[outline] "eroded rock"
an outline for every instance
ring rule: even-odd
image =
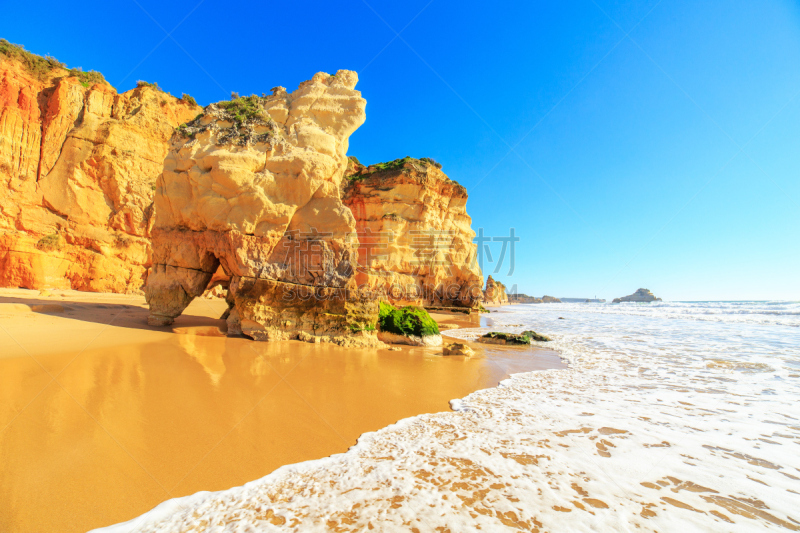
[[[150,260],[149,232],[155,183],[168,150],[168,141],[177,125],[194,117],[201,109],[148,85],[119,94],[98,75],[67,70],[53,60],[44,70],[35,71],[18,56],[0,54],[0,239],[0,286],[35,288],[49,287],[112,292],[134,292],[141,289]]]
[[[448,356],[452,355],[471,356],[475,354],[474,350],[466,344],[460,343],[451,343],[443,347],[443,355]]]
[[[206,106],[203,116],[180,128],[174,137],[155,194],[156,218],[153,233],[153,268],[145,292],[150,306],[150,324],[170,324],[194,298],[202,294],[220,266],[228,278],[229,329],[262,341],[295,338],[302,332],[331,339],[350,336],[357,330],[365,338],[375,339],[367,328],[377,321],[378,307],[374,297],[358,288],[353,278],[358,249],[354,216],[340,199],[340,184],[347,166],[348,137],[365,121],[365,101],[355,89],[357,74],[340,70],[334,77],[320,72],[291,94],[277,87],[271,96],[243,98]]]
[[[501,305],[509,303],[505,285],[493,279],[492,275],[489,275],[486,282],[486,286],[483,292],[483,299],[485,304],[490,305]]]
[[[360,244],[356,278],[358,283],[396,305],[460,307],[474,308],[480,301],[482,275],[476,259],[477,249],[473,241],[475,233],[471,228],[471,219],[466,211],[467,189],[443,174],[439,164],[427,158],[417,159],[407,157],[386,163],[365,167],[352,158],[343,187],[343,200],[355,216]]]

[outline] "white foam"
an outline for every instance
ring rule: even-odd
[[[605,304],[553,304],[511,306],[491,315],[495,330],[518,331],[531,328],[554,337],[552,344],[570,363],[570,369],[518,374],[496,387],[450,402],[454,412],[418,416],[362,437],[349,452],[325,459],[284,467],[264,478],[234,489],[172,500],[133,521],[103,531],[246,531],[250,530],[359,531],[371,526],[384,531],[434,530],[440,526],[455,531],[509,527],[565,531],[702,530],[751,531],[755,528],[800,529],[800,407],[800,304],[789,302]],[[470,338],[485,330],[449,330],[447,336]]]

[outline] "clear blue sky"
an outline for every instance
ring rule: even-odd
[[[231,91],[260,94],[279,84],[291,89],[318,71],[357,70],[361,80],[358,87],[368,102],[366,124],[351,137],[351,153],[367,164],[408,155],[438,159],[449,176],[468,187],[473,228],[483,227],[487,235],[506,235],[513,226],[518,236],[515,273],[508,278],[506,265],[496,277],[528,294],[612,298],[645,286],[666,299],[800,299],[800,9],[797,2],[726,0],[703,2],[680,0],[630,2],[603,0],[497,3],[443,0],[308,2],[174,2],[41,2],[34,6],[5,2],[0,35],[37,53],[52,54],[69,65],[98,70],[120,91],[132,88],[139,79],[153,81],[174,94],[191,93],[202,105],[229,97]],[[499,243],[491,249],[496,260]]]

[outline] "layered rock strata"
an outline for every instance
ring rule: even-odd
[[[486,286],[483,292],[483,300],[486,305],[503,305],[509,303],[505,285],[493,279],[492,275],[489,275],[486,282]]]
[[[655,297],[653,293],[649,290],[644,288],[637,289],[637,291],[630,295],[619,298],[615,298],[611,303],[633,302],[648,303],[656,301],[662,301],[661,298]]]
[[[147,85],[119,94],[96,73],[71,72],[51,58],[46,60],[3,41],[0,45],[0,286],[34,288],[53,287],[92,291],[129,292],[141,290],[150,260],[149,232],[152,224],[152,204],[156,179],[160,174],[174,127],[196,116],[200,108]]]
[[[343,201],[354,214],[360,244],[356,277],[357,283],[396,305],[475,307],[481,300],[482,275],[476,259],[477,252],[470,218],[466,211],[467,190],[445,175],[433,160],[407,158],[365,167],[352,158],[343,190]]]
[[[156,218],[153,232],[153,268],[147,282],[146,295],[150,308],[150,325],[169,325],[193,298],[203,294],[219,267],[229,279],[228,307],[228,329],[264,341],[311,336],[337,340],[359,330],[366,343],[375,337],[366,330],[378,319],[376,298],[358,289],[354,277],[358,248],[355,217],[340,199],[340,184],[347,166],[348,137],[365,121],[365,101],[355,89],[357,74],[342,70],[333,76],[320,72],[291,93],[277,86],[270,96],[241,98],[208,106],[202,116],[178,129],[158,181],[155,200]]]

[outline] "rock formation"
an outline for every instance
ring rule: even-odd
[[[445,356],[457,355],[466,356],[471,356],[475,354],[474,350],[466,344],[462,343],[451,343],[444,346],[442,354]]]
[[[155,200],[156,218],[153,232],[153,268],[147,282],[146,295],[151,310],[149,322],[154,325],[170,324],[196,296],[203,294],[219,266],[229,278],[229,332],[241,332],[255,339],[276,340],[298,337],[301,333],[339,342],[352,331],[360,331],[369,343],[367,328],[377,321],[377,301],[358,290],[354,278],[358,247],[355,218],[340,198],[340,184],[347,166],[348,137],[365,121],[365,101],[355,89],[357,74],[342,70],[333,76],[320,72],[291,93],[277,86],[268,97],[251,96],[207,106],[203,115],[178,129],[158,180]]]
[[[505,285],[499,282],[495,281],[491,275],[489,275],[486,283],[486,287],[483,292],[483,299],[485,304],[490,305],[501,305],[509,303]]]
[[[385,302],[380,302],[379,306],[378,329],[378,339],[389,344],[404,344],[416,346],[425,346],[430,347],[441,346],[443,341],[438,325],[432,318],[425,309],[413,306],[406,306],[399,309]]]
[[[632,302],[640,302],[647,303],[657,301],[662,301],[661,298],[656,298],[650,290],[643,288],[637,289],[637,291],[630,295],[619,298],[615,298],[611,303]]]
[[[477,252],[470,218],[466,212],[467,192],[465,188],[449,178],[440,170],[441,166],[428,158],[418,159],[408,157],[390,162],[365,167],[352,157],[343,190],[343,201],[355,216],[360,246],[356,277],[357,283],[398,305],[474,307],[480,302],[482,275],[476,259]]]
[[[512,293],[507,295],[509,303],[524,304],[538,304],[543,303],[541,298],[530,296],[526,294],[522,293]]]
[[[374,344],[380,297],[395,303],[470,309],[479,306],[483,296],[465,188],[448,178],[434,160],[408,158],[366,168],[347,158],[348,138],[365,121],[365,101],[356,89],[356,73],[318,74],[290,94],[282,87],[273,88],[271,96],[237,98],[201,109],[190,96],[178,99],[145,82],[120,95],[98,73],[69,70],[55,59],[39,57],[0,39],[0,178],[6,186],[0,190],[0,286],[49,287],[112,292],[135,292],[144,288],[151,309],[150,324],[169,325],[196,296],[227,297],[229,331],[261,339],[301,338],[305,340]],[[489,289],[494,303],[506,303],[503,285]],[[375,253],[376,238],[388,237],[383,253]]]
[[[542,302],[545,303],[561,303],[561,300],[558,298],[546,295],[545,294],[542,298]]]
[[[51,287],[93,291],[132,292],[142,288],[150,254],[149,237],[155,181],[160,173],[174,127],[198,114],[200,108],[145,84],[119,95],[98,73],[69,70],[52,58],[40,58],[0,39],[0,217],[0,286],[34,288]]]

